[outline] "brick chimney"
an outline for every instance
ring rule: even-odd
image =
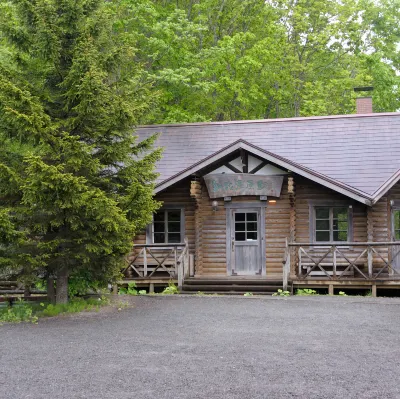
[[[356,98],[356,113],[359,114],[366,114],[373,113],[373,108],[372,97],[370,96],[362,96],[364,97],[360,97]],[[358,87],[353,89],[356,92],[363,92],[372,91],[374,87]]]

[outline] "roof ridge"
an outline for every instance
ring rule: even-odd
[[[271,123],[294,122],[307,122],[313,120],[339,119],[344,118],[344,119],[357,118],[369,118],[386,116],[400,116],[400,112],[386,112],[384,113],[358,114],[332,115],[320,116],[297,117],[268,119],[242,120],[226,121],[204,122],[179,123],[167,124],[139,125],[135,128],[140,129],[148,128],[167,127],[177,127],[200,126],[221,125],[244,124]]]

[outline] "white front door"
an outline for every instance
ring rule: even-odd
[[[262,245],[261,222],[261,208],[247,209],[232,209],[230,216],[230,229],[228,243],[230,247],[230,263],[229,268],[232,275],[261,275],[263,267]]]

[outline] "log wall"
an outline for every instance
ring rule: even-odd
[[[290,237],[297,242],[310,242],[310,201],[325,201],[329,202],[340,201],[352,206],[353,218],[353,240],[358,242],[375,241],[391,241],[391,214],[390,199],[400,200],[400,183],[396,184],[380,201],[371,208],[325,187],[299,176],[294,175],[290,185],[287,177],[285,177],[280,198],[277,198],[275,204],[268,203],[266,209],[265,231],[266,243],[266,272],[268,277],[280,277],[282,273],[282,262],[284,255],[285,239]],[[156,196],[156,199],[162,201],[165,208],[169,205],[182,205],[185,209],[185,235],[189,242],[190,253],[195,255],[195,267],[196,275],[209,276],[227,276],[226,253],[226,212],[223,199],[218,199],[219,205],[217,212],[212,209],[212,202],[202,179],[195,182],[186,179]],[[257,197],[232,197],[232,203],[257,202]],[[146,243],[145,232],[135,238],[135,243]],[[287,191],[289,186],[292,186],[291,192]]]

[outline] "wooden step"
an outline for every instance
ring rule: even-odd
[[[280,286],[272,285],[222,285],[218,284],[198,285],[189,285],[183,284],[183,290],[185,291],[196,292],[200,291],[205,292],[224,291],[243,292],[243,293],[248,292],[276,292],[278,288],[282,288],[282,283]]]
[[[244,285],[259,286],[271,285],[276,286],[282,286],[282,280],[252,279],[235,279],[203,278],[192,278],[188,279],[185,279],[184,284],[187,285],[216,285],[214,284],[223,285],[231,285],[240,286]]]

